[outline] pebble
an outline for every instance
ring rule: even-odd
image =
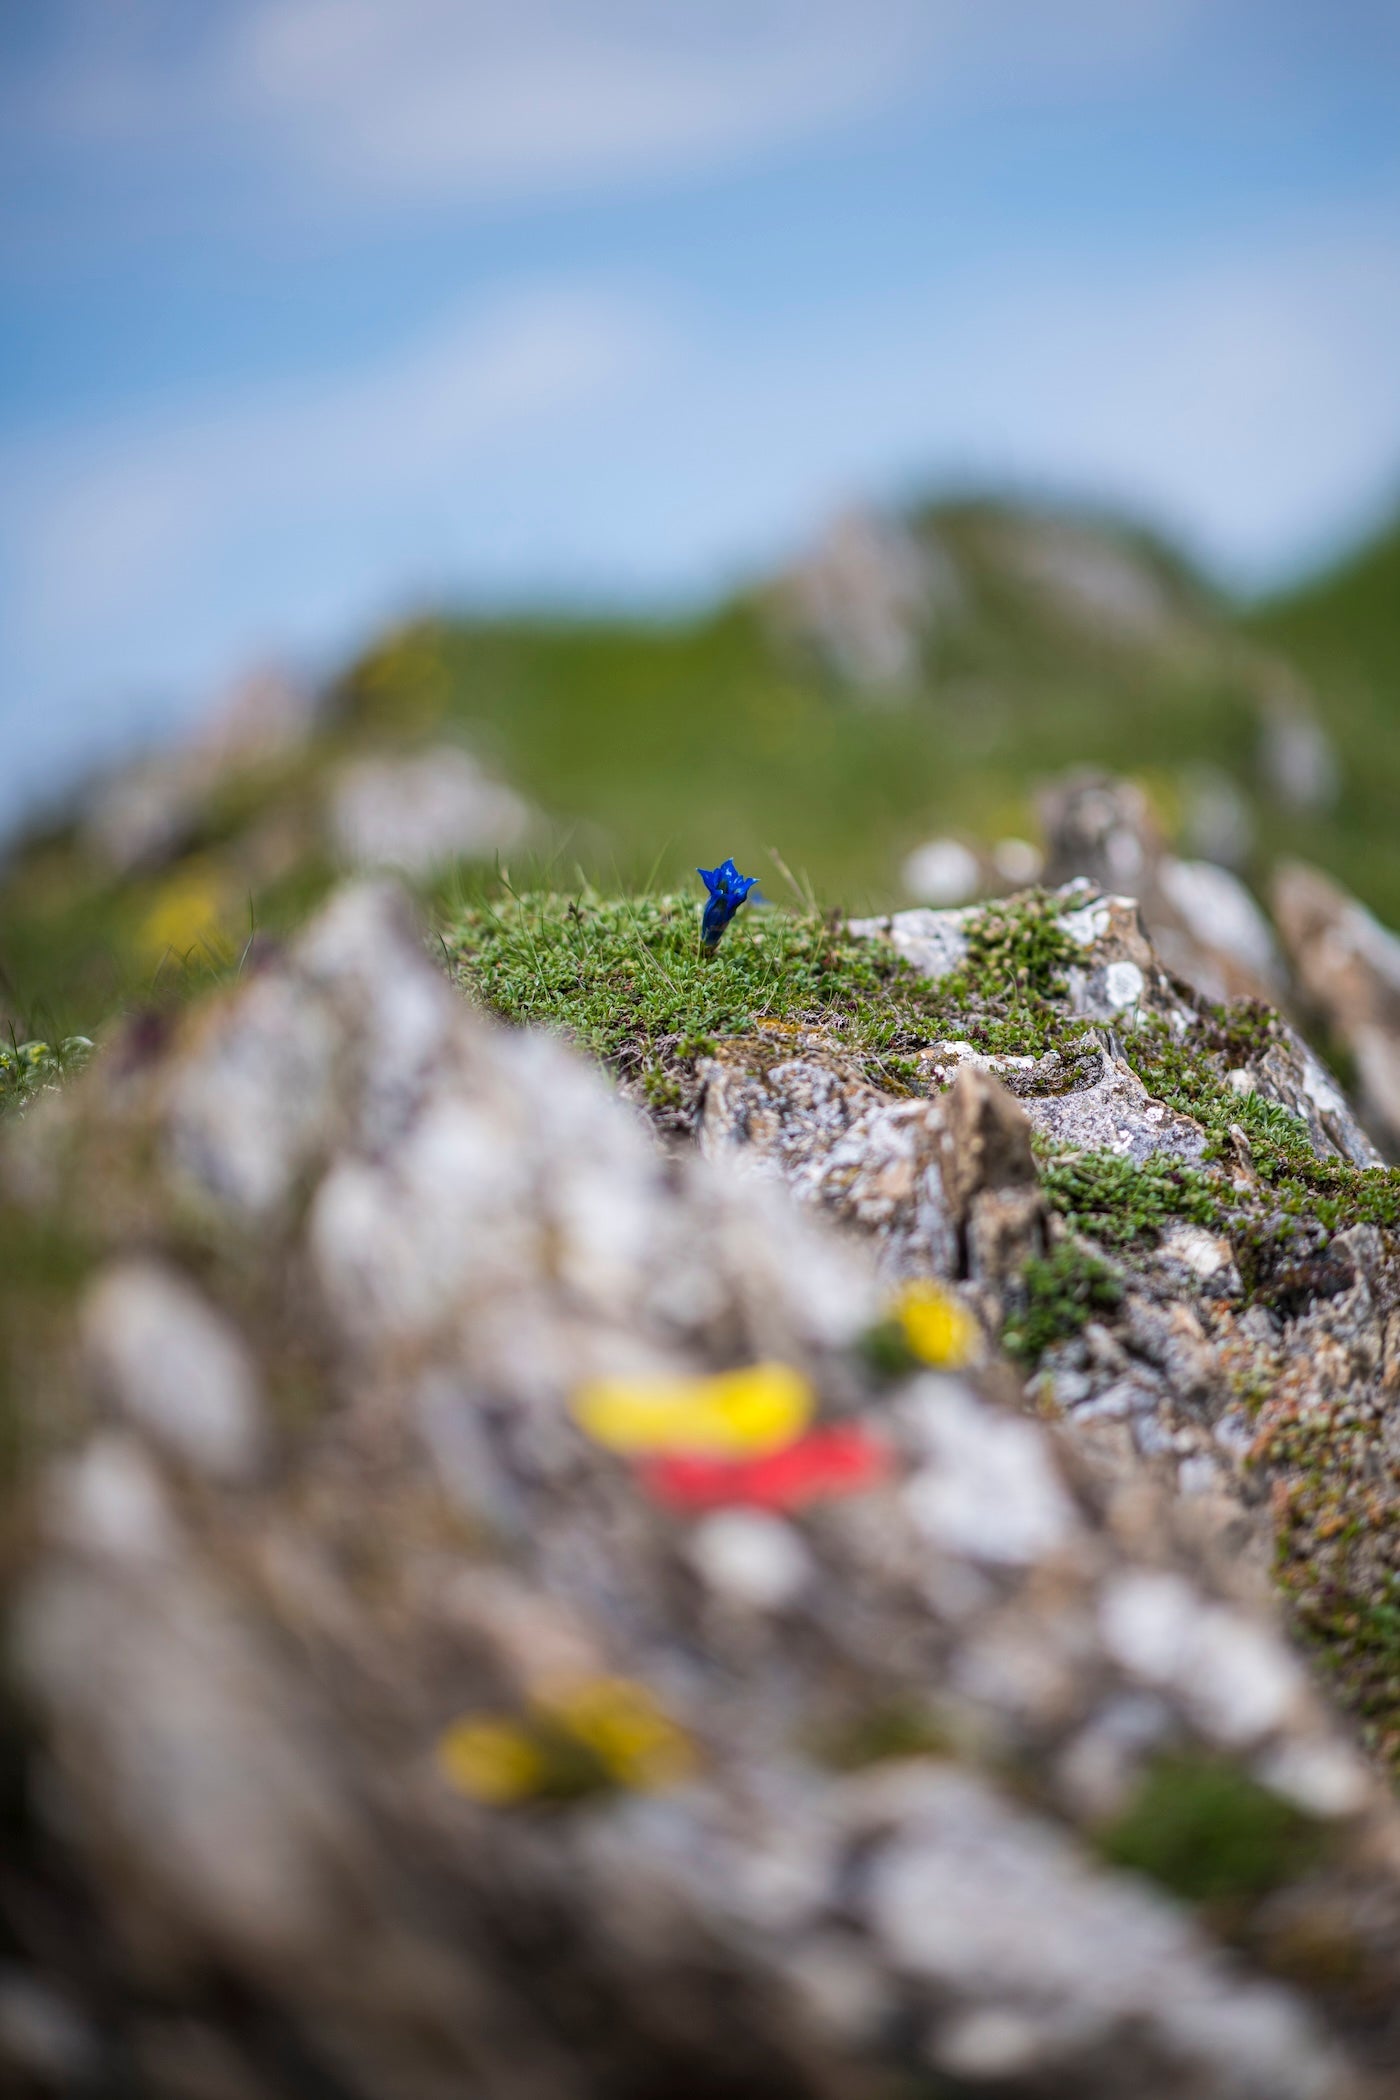
[[[719,1511],[697,1524],[688,1542],[688,1558],[709,1587],[730,1602],[761,1611],[778,1610],[796,1601],[814,1573],[809,1553],[793,1525],[778,1517],[756,1510],[735,1509]]]

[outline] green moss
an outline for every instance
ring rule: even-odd
[[[1113,1864],[1147,1875],[1187,1901],[1205,1904],[1233,1904],[1255,1900],[1307,1870],[1321,1850],[1319,1826],[1231,1763],[1202,1755],[1176,1754],[1159,1758],[1149,1770],[1128,1808],[1101,1837],[1101,1849]]]
[[[1171,1217],[1182,1217],[1206,1226],[1218,1224],[1222,1205],[1216,1177],[1163,1153],[1140,1163],[1107,1151],[1049,1154],[1042,1163],[1041,1180],[1047,1201],[1073,1231],[1089,1235],[1107,1247],[1124,1248],[1141,1239],[1154,1240]]]
[[[1284,1107],[1256,1093],[1237,1093],[1228,1081],[1228,1072],[1262,1055],[1282,1033],[1276,1015],[1256,1001],[1205,1008],[1200,1027],[1181,1039],[1160,1017],[1148,1015],[1123,1043],[1126,1057],[1153,1096],[1201,1123],[1207,1133],[1206,1164],[1229,1161],[1238,1133],[1243,1136],[1260,1187],[1236,1191],[1227,1173],[1197,1184],[1197,1196],[1213,1185],[1218,1197],[1213,1209],[1205,1202],[1187,1213],[1233,1238],[1247,1287],[1267,1293],[1269,1278],[1278,1267],[1324,1250],[1332,1234],[1348,1224],[1370,1223],[1384,1230],[1400,1230],[1400,1169],[1365,1169],[1337,1157],[1323,1158],[1314,1153],[1307,1127]]]
[[[1067,987],[1065,971],[1077,952],[1058,924],[1058,904],[1043,891],[1034,890],[1015,899],[992,904],[965,922],[966,953],[958,968],[939,982],[940,999],[963,1023],[957,1031],[985,1052],[1041,1056],[1052,1050],[1072,1053],[1084,1041],[1085,1030],[1067,1015],[1062,1004]]]
[[[1032,1257],[1021,1273],[1025,1299],[1024,1307],[1011,1313],[1001,1337],[1008,1352],[1028,1363],[1038,1360],[1047,1348],[1080,1332],[1091,1319],[1113,1310],[1120,1303],[1124,1289],[1118,1276],[1080,1243],[1069,1239],[1056,1246],[1047,1257]]]
[[[699,896],[653,896],[616,900],[500,890],[458,905],[443,931],[447,955],[465,983],[504,1019],[560,1028],[623,1078],[638,1080],[657,1109],[683,1108],[696,1063],[722,1039],[765,1035],[780,1046],[785,1033],[816,1028],[872,1082],[893,1093],[919,1091],[926,1083],[917,1054],[952,1036],[1032,1055],[1083,1036],[1053,1002],[1066,947],[1046,900],[1037,894],[972,918],[967,959],[958,970],[936,983],[917,971],[884,942],[851,939],[838,914],[744,910],[713,954],[699,947]]]
[[[957,978],[982,995],[1003,988],[1011,999],[1030,997],[1047,1001],[1063,998],[1067,989],[1066,970],[1076,956],[1075,946],[1058,923],[1061,906],[1044,891],[1034,890],[1014,900],[992,904],[966,922],[967,954]]]
[[[1366,1745],[1400,1777],[1400,1577],[1391,1576],[1382,1594],[1358,1593],[1345,1582],[1346,1548],[1353,1546],[1366,1528],[1360,1520],[1342,1524],[1335,1533],[1336,1554],[1319,1551],[1315,1530],[1303,1544],[1298,1535],[1299,1509],[1293,1508],[1279,1534],[1275,1574],[1285,1592],[1292,1592],[1295,1619],[1320,1665],[1338,1680],[1337,1688],[1349,1709],[1357,1716]]]

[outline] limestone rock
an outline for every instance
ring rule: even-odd
[[[557,1040],[509,1034],[450,991],[392,896],[355,888],[335,897],[285,954],[134,1057],[118,1044],[5,1138],[6,1201],[30,1231],[71,1236],[89,1285],[86,1361],[56,1325],[7,1384],[24,1464],[7,1530],[0,2076],[71,2089],[529,2100],[686,2090],[856,2099],[948,2082],[1020,2097],[1336,2100],[1388,2090],[1400,2061],[1400,1817],[1199,1494],[1174,1500],[1130,1440],[1144,1422],[1230,1471],[1235,1362],[1305,1380],[1297,1406],[1393,1391],[1400,1362],[1393,1250],[1374,1227],[1340,1233],[1331,1288],[1243,1308],[1210,1236],[1163,1238],[1060,1360],[1092,1403],[1135,1390],[1152,1399],[1090,1429],[1036,1418],[1005,1361],[933,1374],[878,1358],[887,1272],[945,1272],[993,1312],[1048,1240],[1029,1106],[975,1067],[922,1094],[886,1095],[813,1033],[723,1046],[707,1076],[702,1153],[663,1153],[637,1116]],[[767,1452],[724,1508],[676,1500],[674,1475],[586,1434],[574,1400],[588,1379],[638,1380],[648,1392],[761,1363],[784,1365],[811,1395],[818,1449],[860,1453],[859,1470],[798,1493]],[[1076,889],[1062,903],[1081,931],[1073,995],[1101,1066],[1130,1013],[1193,1016],[1122,903]],[[956,928],[920,925],[928,953],[956,948]],[[1132,1003],[1112,1004],[1120,965],[1141,975]],[[1123,1464],[1099,1462],[1108,1432],[1129,1439]]]
[[[1362,1111],[1393,1157],[1400,1154],[1400,939],[1330,878],[1296,860],[1279,866],[1274,879],[1273,908],[1305,999],[1355,1059]]]
[[[959,608],[963,590],[949,555],[911,533],[898,519],[850,509],[833,519],[815,547],[789,571],[774,590],[774,612],[777,625],[814,647],[838,675],[870,698],[897,696],[917,678],[924,644],[931,630]]]
[[[214,1475],[237,1478],[256,1470],[262,1446],[261,1398],[249,1358],[235,1329],[207,1307],[189,1284],[153,1263],[128,1262],[111,1265],[90,1289],[82,1315],[87,1354],[94,1379],[118,1411],[187,1463]]]
[[[1056,885],[1081,877],[1106,893],[1127,892],[1137,901],[1158,957],[1171,971],[1211,999],[1262,997],[1277,1003],[1285,989],[1284,973],[1268,921],[1239,877],[1228,868],[1206,860],[1181,859],[1172,854],[1145,793],[1136,784],[1082,768],[1046,785],[1038,799],[1047,845],[1047,880]]]
[[[344,865],[360,870],[397,869],[413,877],[425,877],[454,861],[486,858],[519,843],[529,824],[529,811],[514,791],[487,777],[469,754],[454,746],[441,746],[401,758],[375,757],[349,762],[330,785],[329,826],[332,847]]]

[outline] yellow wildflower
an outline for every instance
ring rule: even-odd
[[[743,1456],[775,1450],[795,1440],[808,1426],[815,1406],[809,1381],[790,1366],[772,1361],[710,1378],[671,1380],[603,1380],[584,1387],[574,1397],[571,1410],[580,1425],[594,1440],[623,1453],[680,1452],[717,1456]]]
[[[198,949],[223,960],[233,952],[221,922],[224,908],[223,888],[211,870],[194,863],[171,876],[158,890],[137,932],[137,945],[144,959],[157,967],[169,954],[181,959]]]
[[[911,1352],[923,1363],[941,1369],[957,1369],[969,1363],[980,1353],[981,1335],[976,1320],[952,1294],[930,1283],[911,1283],[902,1290],[894,1308],[894,1317]]]
[[[519,1801],[540,1792],[547,1780],[547,1760],[525,1727],[497,1717],[460,1719],[445,1732],[437,1746],[437,1760],[442,1773],[458,1791],[492,1805]]]
[[[522,1720],[499,1715],[467,1716],[452,1724],[439,1739],[436,1755],[440,1772],[456,1790],[494,1807],[537,1798],[567,1800],[612,1787],[654,1792],[683,1782],[695,1768],[694,1751],[684,1731],[667,1716],[646,1686],[619,1678],[597,1678],[568,1686],[541,1698]]]
[[[646,1687],[622,1678],[594,1679],[549,1699],[547,1711],[560,1728],[592,1752],[609,1776],[622,1786],[645,1791],[658,1790],[683,1781],[694,1767],[694,1753],[687,1735],[667,1716]]]

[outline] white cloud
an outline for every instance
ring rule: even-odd
[[[382,183],[479,193],[556,188],[564,184],[732,160],[760,145],[811,131],[879,106],[897,92],[906,68],[921,56],[936,14],[914,0],[807,0],[753,0],[742,8],[716,0],[697,6],[572,5],[556,0],[516,0],[508,7],[437,0],[295,0],[250,11],[234,48],[236,91],[284,125],[301,154],[353,187]]]
[[[1056,270],[1020,255],[858,308],[782,314],[705,312],[675,291],[625,295],[568,285],[498,296],[379,363],[315,382],[11,446],[0,460],[0,528],[11,549],[7,653],[47,689],[142,675],[184,676],[289,636],[329,643],[405,592],[690,589],[780,551],[827,501],[908,478],[1030,481],[1101,496],[1173,525],[1242,580],[1275,574],[1345,527],[1400,460],[1400,243],[1384,231],[1325,229],[1281,247],[1155,259],[1087,255]]]
[[[162,149],[230,156],[260,181],[306,176],[331,195],[433,195],[470,199],[547,193],[719,167],[918,99],[965,107],[1125,80],[1151,66],[1184,39],[1205,4],[1198,0],[911,0],[415,0],[241,0],[191,12],[185,0],[67,0],[62,64],[12,90],[4,115],[14,133],[158,157]]]
[[[0,550],[6,555],[0,674],[14,753],[0,806],[115,737],[137,694],[172,711],[263,651],[308,650],[327,662],[386,615],[433,596],[688,592],[781,558],[829,503],[924,475],[930,484],[977,477],[1109,499],[1176,529],[1241,582],[1268,581],[1346,528],[1400,465],[1400,241],[1388,227],[1334,224],[1263,250],[1256,240],[1168,258],[1125,250],[1060,259],[1010,253],[851,306],[833,285],[823,309],[712,311],[677,286],[603,290],[578,284],[500,294],[383,361],[287,387],[11,443],[0,455]]]
[[[1319,556],[1395,493],[1400,475],[1400,240],[1388,226],[1336,222],[1263,244],[1257,234],[1168,256],[1122,248],[1060,256],[1010,251],[846,309],[834,293],[826,310],[740,317],[696,328],[682,361],[663,375],[667,399],[637,403],[635,428],[614,476],[617,513],[628,521],[613,544],[619,575],[734,574],[806,533],[818,511],[881,488],[991,484],[1100,499],[1173,530],[1231,582],[1263,586]]]
[[[1111,268],[1057,282],[1027,268],[1013,292],[975,308],[944,342],[940,363],[959,400],[960,441],[950,430],[937,449],[953,461],[961,448],[966,466],[1095,490],[1184,530],[1211,559],[1243,581],[1255,581],[1307,560],[1393,489],[1400,458],[1400,404],[1393,378],[1400,361],[1400,239],[1390,229],[1359,226],[1306,230],[1285,242]]]

